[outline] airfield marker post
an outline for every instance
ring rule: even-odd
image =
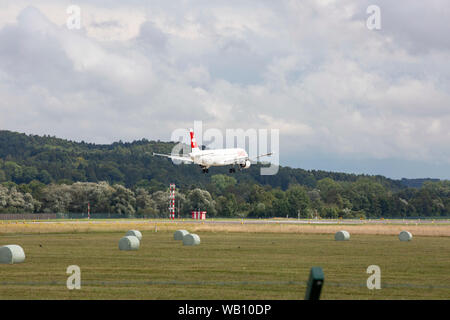
[[[310,273],[308,282],[305,296],[305,300],[319,300],[320,298],[321,291],[324,281],[324,275],[323,271],[321,267],[312,267],[310,271]]]

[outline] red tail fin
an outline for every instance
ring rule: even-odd
[[[195,139],[193,130],[191,128],[190,130],[191,145],[191,149],[194,151],[195,150],[199,150],[197,143]]]

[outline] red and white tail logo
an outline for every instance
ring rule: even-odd
[[[191,128],[190,130],[191,146],[192,151],[198,151],[199,149],[196,141],[194,136],[194,132]]]

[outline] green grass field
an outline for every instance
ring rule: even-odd
[[[185,247],[179,242],[173,240],[173,231],[156,231],[143,231],[141,247],[137,252],[118,251],[118,240],[123,236],[124,232],[104,232],[49,234],[0,234],[0,245],[17,244],[25,248],[26,262],[14,265],[0,265],[0,299],[263,299],[303,299],[310,267],[321,266],[325,274],[325,283],[321,299],[450,299],[450,237],[416,237],[410,242],[400,242],[396,236],[376,235],[352,235],[351,240],[346,242],[335,242],[332,234],[322,234],[198,232],[201,239],[201,246]],[[368,275],[365,271],[369,265],[380,265],[382,284],[391,285],[380,290],[369,290],[365,285]],[[77,265],[81,267],[82,290],[67,290],[66,285],[68,265]],[[425,288],[431,285],[437,288]]]

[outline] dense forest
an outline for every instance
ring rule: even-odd
[[[0,130],[0,213],[67,213],[86,212],[88,202],[92,213],[113,213],[128,216],[168,217],[168,183],[175,183],[178,189],[177,196],[181,216],[188,216],[191,210],[198,209],[206,210],[209,216],[232,217],[359,217],[364,218],[387,217],[434,217],[450,215],[450,182],[429,179],[395,180],[380,176],[360,175],[283,167],[273,176],[263,176],[259,174],[260,165],[253,165],[247,170],[230,175],[225,168],[213,168],[209,174],[202,174],[200,168],[190,165],[174,165],[170,160],[151,156],[153,152],[170,153],[175,144],[167,142],[142,140],[129,143],[118,142],[108,145],[101,145],[63,140],[54,137],[29,135]]]

